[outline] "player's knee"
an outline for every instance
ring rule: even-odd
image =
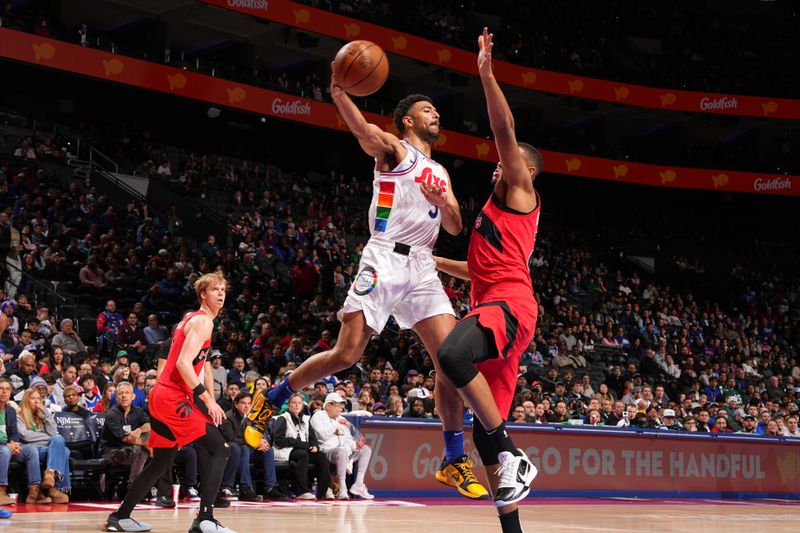
[[[474,416],[473,421],[473,441],[483,464],[486,465],[494,465],[498,463],[498,451],[494,442],[478,419]]]
[[[468,352],[459,346],[457,342],[452,336],[448,336],[439,348],[437,356],[442,371],[457,389],[463,387],[475,378],[478,373]]]

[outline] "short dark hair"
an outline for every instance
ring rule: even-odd
[[[533,181],[540,174],[543,168],[543,160],[541,154],[537,148],[527,143],[521,142],[517,144],[522,151],[527,164],[535,167],[535,171],[532,177]]]
[[[235,400],[234,398],[235,403],[239,403],[242,399],[247,398],[251,398],[252,400],[252,394],[250,394],[247,390],[243,390],[236,395]]]
[[[400,100],[393,112],[393,120],[396,127],[401,134],[405,132],[405,126],[402,119],[407,115],[412,106],[418,102],[428,102],[434,104],[431,98],[422,94],[411,94]]]

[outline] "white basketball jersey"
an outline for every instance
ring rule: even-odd
[[[440,207],[429,204],[420,190],[420,183],[439,184],[447,191],[447,175],[442,165],[428,158],[404,139],[402,143],[407,149],[407,155],[392,171],[374,172],[373,195],[369,212],[369,223],[372,236],[384,240],[402,243],[412,246],[425,246],[432,249],[438,236],[441,222]]]

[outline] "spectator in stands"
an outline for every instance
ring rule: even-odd
[[[246,384],[245,373],[245,361],[243,357],[238,356],[233,359],[232,367],[228,373],[227,379],[227,383],[230,384],[234,383],[238,384],[240,389],[244,388]]]
[[[64,390],[63,396],[64,400],[64,406],[61,412],[68,412],[76,414],[85,419],[92,415],[92,412],[80,405],[81,395],[76,387],[72,386],[68,386]]]
[[[236,398],[242,390],[238,381],[227,383],[225,393],[219,402],[220,407],[227,412],[228,411],[234,408]]]
[[[625,405],[622,400],[618,400],[614,402],[614,406],[611,412],[607,414],[604,411],[603,416],[603,423],[607,426],[616,427],[622,419],[622,414],[625,410]]]
[[[15,149],[13,153],[15,157],[26,159],[30,159],[34,160],[37,159],[35,149],[34,149],[32,140],[29,136],[22,139],[20,146]]]
[[[305,407],[302,395],[295,394],[289,398],[287,412],[277,417],[273,431],[273,440],[275,447],[275,459],[279,462],[288,462],[294,466],[293,470],[295,497],[300,500],[313,500],[317,498],[333,499],[333,493],[328,494],[330,487],[330,467],[326,455],[320,451],[315,432],[310,428],[310,417],[304,412]],[[309,464],[314,464],[318,473],[316,495],[311,492],[309,482]]]
[[[90,255],[86,260],[86,265],[79,270],[79,278],[82,286],[86,288],[91,289],[96,293],[105,288],[108,284],[108,282],[104,270],[98,266],[96,256]]]
[[[244,443],[242,422],[245,414],[249,411],[252,401],[252,395],[246,391],[242,391],[235,396],[234,407],[226,412],[226,419],[219,428],[231,450],[231,454],[225,469],[221,489],[222,496],[227,497],[237,496],[242,501],[256,501],[258,497],[252,487],[252,481],[250,467],[250,460],[251,452],[248,446]],[[235,487],[237,472],[239,476],[239,486],[237,494]]]
[[[793,414],[786,417],[786,425],[782,430],[782,434],[789,437],[800,438],[800,429],[798,429],[798,414]]]
[[[108,381],[104,387],[100,401],[96,404],[92,410],[95,413],[107,413],[111,409],[112,401],[116,393],[116,385],[112,381]]]
[[[25,463],[26,467],[29,494],[26,500],[26,504],[44,504],[51,503],[51,499],[41,492],[41,474],[39,466],[39,458],[37,450],[32,446],[21,444],[21,437],[19,431],[19,427],[22,422],[18,419],[16,410],[9,403],[12,391],[12,385],[8,378],[0,377],[0,415],[2,419],[0,425],[0,505],[10,505],[14,503],[8,495],[8,476],[9,462],[13,460]]]
[[[60,332],[53,336],[51,343],[54,351],[53,355],[55,358],[55,347],[61,348],[63,357],[70,360],[82,357],[86,353],[87,349],[74,329],[73,320],[66,318],[60,322]],[[60,371],[61,360],[53,365],[48,371],[52,372],[54,368]]]
[[[778,424],[775,420],[769,420],[766,425],[766,429],[763,435],[772,436],[778,436],[782,434],[779,429]]]
[[[56,413],[62,410],[62,407],[52,402],[50,398],[52,395],[48,392],[52,388],[44,378],[37,376],[31,379],[30,388],[38,391],[42,399],[43,397],[43,402],[44,409],[53,413]],[[52,376],[48,374],[44,376],[52,380]],[[20,398],[20,405],[22,400]]]
[[[215,399],[219,401],[227,384],[227,379],[228,371],[222,365],[222,359],[220,351],[216,349],[213,349],[209,357],[209,361],[211,364],[211,369],[214,380],[215,392],[214,390]]]
[[[662,415],[662,420],[663,424],[661,427],[662,429],[679,430],[683,429],[677,419],[675,410],[671,409],[664,409]]]
[[[165,326],[159,324],[158,314],[150,314],[148,317],[148,326],[145,327],[143,331],[148,344],[149,345],[155,345],[160,346],[164,344],[169,336],[169,332]]]
[[[64,406],[63,391],[68,386],[76,385],[75,384],[77,377],[77,370],[74,364],[68,364],[65,368],[60,377],[55,383],[52,394],[53,399],[53,403],[59,406]]]
[[[358,468],[355,482],[349,492],[366,499],[373,499],[364,482],[365,475],[368,468],[372,450],[361,437],[357,442],[350,434],[351,423],[341,416],[346,402],[339,394],[334,392],[327,395],[322,409],[314,413],[311,418],[311,426],[314,430],[321,449],[331,463],[335,465],[339,484],[337,499],[344,500],[349,499],[346,483],[346,473],[352,470],[353,461],[358,461]]]
[[[97,350],[100,355],[110,355],[116,353],[117,341],[124,327],[124,320],[121,314],[116,311],[116,303],[112,298],[106,301],[105,309],[97,316],[96,325],[98,337],[97,338]]]
[[[90,373],[79,378],[78,383],[82,391],[79,401],[80,405],[91,412],[96,404],[100,401],[101,397],[99,393],[99,389],[95,382],[95,378],[94,374]]]
[[[402,398],[398,395],[394,394],[390,394],[388,397],[385,412],[385,416],[389,417],[396,418],[402,417],[404,408]]]
[[[35,371],[36,365],[36,359],[33,353],[23,350],[17,358],[18,366],[17,370],[11,371],[8,375],[14,388],[13,395],[14,400],[18,402],[22,399],[22,395],[25,390],[29,388],[31,379],[37,375]]]
[[[19,411],[19,430],[21,441],[34,447],[38,451],[39,461],[47,465],[40,486],[41,491],[48,491],[48,495],[53,503],[61,504],[70,502],[67,493],[71,490],[69,459],[69,451],[65,443],[64,437],[58,434],[54,417],[50,411],[43,408],[42,398],[37,390],[28,388],[23,397]]]
[[[116,384],[116,403],[108,412],[100,439],[100,452],[104,458],[114,464],[128,464],[132,466],[127,482],[128,490],[133,481],[143,469],[149,455],[146,445],[146,436],[150,431],[150,424],[148,416],[142,409],[132,406],[134,396],[133,386],[127,381]]]
[[[601,415],[599,411],[595,409],[590,409],[587,414],[585,424],[591,426],[604,426],[604,423],[602,419]]]
[[[148,342],[143,328],[139,322],[138,316],[131,311],[128,315],[126,324],[123,327],[118,340],[118,346],[127,351],[129,355],[133,356],[134,360],[139,361],[143,358],[142,354],[147,348]]]

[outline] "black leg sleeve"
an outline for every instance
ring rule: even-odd
[[[136,478],[122,503],[119,508],[114,514],[117,518],[128,518],[134,508],[150,490],[161,476],[170,470],[177,452],[177,448],[156,448],[153,452],[153,458],[140,474]]]
[[[225,469],[230,453],[230,449],[227,445],[219,429],[207,423],[206,428],[206,434],[193,442],[198,452],[202,450],[208,455],[208,461],[202,462],[204,468],[200,490],[201,498],[200,511],[198,517],[202,519],[213,518],[213,505],[219,493]],[[198,457],[203,457],[204,453],[198,453]]]

